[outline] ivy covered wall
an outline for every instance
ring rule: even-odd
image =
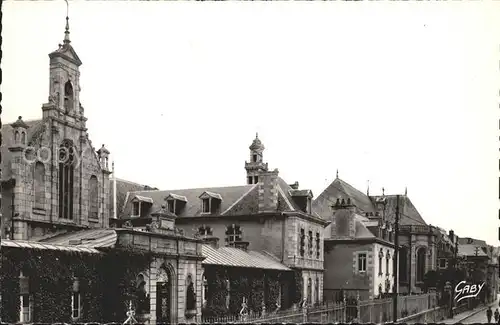
[[[21,269],[25,276],[29,276],[29,290],[33,298],[33,309],[32,321],[45,323],[64,322],[71,322],[71,300],[74,276],[78,278],[81,303],[81,315],[77,322],[99,322],[106,321],[110,322],[123,321],[126,316],[126,308],[130,300],[134,301],[135,281],[137,273],[146,269],[149,264],[150,255],[127,250],[116,250],[101,254],[92,254],[61,251],[12,248],[2,247],[0,280],[2,300],[0,314],[3,322],[14,323],[19,320],[20,304],[19,296],[20,292],[19,277]]]
[[[295,285],[292,283],[295,279],[293,272],[280,272],[268,270],[245,268],[222,267],[216,266],[204,265],[204,275],[206,278],[208,287],[206,299],[207,304],[203,311],[203,317],[210,317],[227,315],[239,313],[242,307],[243,298],[247,299],[248,309],[255,312],[262,312],[263,301],[265,303],[266,311],[272,311],[276,310],[280,292],[280,287],[285,288],[280,303],[282,309],[290,307],[282,305],[284,295],[288,297],[295,295]],[[229,290],[229,304],[227,304],[228,288]]]

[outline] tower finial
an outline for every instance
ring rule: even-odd
[[[67,5],[66,25],[65,30],[64,44],[68,44],[72,41],[70,41],[69,33],[70,35],[69,28],[69,5],[68,0],[65,0],[65,1]]]
[[[256,132],[256,139],[258,139],[258,132]]]
[[[338,173],[338,168],[336,171],[336,178],[338,179],[339,178]]]
[[[385,194],[385,190],[383,186],[382,188],[382,194],[384,197]]]
[[[369,188],[370,182],[368,179],[367,184],[367,196],[369,196]]]
[[[407,196],[407,187],[405,185],[405,196]]]

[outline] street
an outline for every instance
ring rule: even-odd
[[[483,323],[487,323],[486,310],[484,310],[473,316],[462,321],[461,323],[466,324]],[[497,307],[498,309],[499,307],[499,301],[497,298],[497,300],[492,307],[492,312],[494,313]],[[491,323],[495,323],[494,317],[492,317]],[[500,308],[499,311],[500,313]]]

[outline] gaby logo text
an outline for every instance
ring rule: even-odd
[[[481,291],[485,284],[484,281],[482,284],[478,285],[474,284],[470,285],[465,282],[467,281],[460,281],[455,288],[455,294],[456,292],[455,298],[456,302],[458,302],[464,299],[468,298],[477,297],[478,295]]]

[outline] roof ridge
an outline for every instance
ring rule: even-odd
[[[187,188],[183,188],[171,190],[172,189],[164,190],[146,190],[130,191],[134,193],[137,192],[167,192],[175,194],[175,192],[180,191],[196,190],[209,191],[213,189],[220,189],[237,188],[252,187],[255,185],[238,185],[234,186],[227,186],[213,187]]]

